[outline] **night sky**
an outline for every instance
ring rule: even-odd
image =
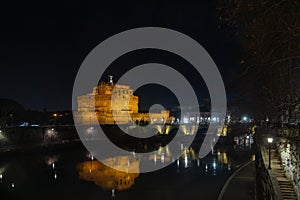
[[[212,0],[202,1],[153,0],[149,1],[99,1],[93,2],[73,0],[71,1],[11,1],[1,5],[1,45],[0,98],[14,99],[28,109],[71,110],[71,98],[73,83],[77,72],[83,60],[94,47],[107,38],[115,34],[128,29],[147,26],[155,26],[173,29],[188,35],[200,43],[210,54],[220,70],[227,88],[237,67],[237,45],[235,39],[225,30],[218,29],[219,20],[216,11],[217,2]],[[208,96],[205,85],[202,81],[200,76],[193,73],[187,63],[166,52],[154,51],[137,51],[121,57],[112,64],[107,73],[113,74],[116,79],[135,65],[155,61],[172,66],[185,75],[198,93],[199,100]],[[141,88],[137,93],[141,98],[141,103],[145,105],[155,102],[170,103],[165,106],[173,106],[174,102],[170,100],[165,88],[154,86]],[[163,94],[153,100],[148,99],[154,88]]]

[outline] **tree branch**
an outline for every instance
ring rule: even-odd
[[[300,56],[291,56],[289,57],[288,57],[280,59],[274,61],[269,63],[265,63],[255,64],[247,66],[247,67],[243,73],[242,76],[246,75],[249,70],[253,67],[259,66],[263,66],[272,65],[287,61],[291,59],[300,59]],[[299,69],[300,67],[295,67],[297,68],[292,68],[295,69]]]

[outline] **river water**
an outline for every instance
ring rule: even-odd
[[[247,160],[252,159],[251,147],[242,147],[230,145],[217,145],[205,158],[201,159],[197,158],[198,145],[193,145],[185,149],[182,156],[171,164],[160,170],[147,173],[140,173],[132,174],[118,171],[110,168],[97,161],[84,147],[74,147],[58,151],[60,152],[35,153],[21,155],[7,156],[0,158],[0,191],[1,199],[73,199],[71,200],[80,199],[141,199],[145,200],[168,199],[206,199],[204,200],[216,199],[225,182],[232,173]],[[118,158],[107,158],[118,162],[118,165],[123,165],[131,160],[129,167],[135,168],[139,168],[139,163],[128,156],[122,156]],[[156,156],[148,159],[153,159],[153,164],[160,163],[169,157],[165,153],[163,159],[161,153]]]

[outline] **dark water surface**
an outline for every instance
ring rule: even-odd
[[[204,200],[216,199],[223,185],[227,179],[234,170],[252,157],[251,148],[239,148],[229,145],[225,146],[219,145],[214,147],[213,152],[202,159],[198,159],[197,154],[199,150],[199,146],[197,144],[185,149],[183,154],[177,161],[177,159],[170,165],[160,170],[154,172],[137,174],[130,174],[118,171],[105,166],[93,158],[89,152],[82,147],[75,147],[50,153],[36,153],[21,155],[12,155],[0,158],[0,191],[1,199],[73,199],[71,200],[80,199],[142,199],[147,200],[166,199],[206,199]],[[115,161],[118,165],[139,168],[139,162],[127,156],[123,156],[118,158],[107,158]],[[148,159],[153,159],[153,164],[161,163],[166,159],[174,159],[168,157],[168,151],[161,154],[158,149],[157,155]],[[132,161],[127,166],[128,160]]]

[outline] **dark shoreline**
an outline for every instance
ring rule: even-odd
[[[51,152],[62,151],[75,148],[85,148],[80,139],[74,126],[48,126],[46,127],[18,127],[5,129],[1,129],[2,133],[6,133],[5,135],[10,141],[4,144],[2,143],[0,149],[0,157],[12,155],[20,155],[32,153]],[[175,128],[169,135],[165,135],[157,134],[149,138],[145,139],[140,139],[132,137],[122,132],[119,128],[114,125],[107,125],[103,126],[104,130],[112,132],[108,138],[114,143],[120,147],[126,150],[132,150],[141,153],[146,152],[150,152],[156,150],[160,146],[164,146],[168,144],[173,138],[176,135],[178,128]],[[205,138],[206,127],[202,128],[197,131],[193,144],[195,146],[201,146],[204,136]],[[45,136],[45,132],[50,129],[54,129],[57,133],[59,137],[55,140],[48,142],[42,141]],[[220,137],[217,146],[222,145],[226,145],[225,146],[230,144],[229,138],[224,138]],[[142,148],[146,145],[148,148],[146,149]]]
[[[5,147],[1,149],[0,150],[0,157],[13,156],[11,155],[16,156],[28,154],[40,153],[57,152],[75,148],[85,148],[80,140],[74,140],[72,141],[64,141],[59,143],[41,144],[26,145],[22,145],[18,147],[15,146]]]

